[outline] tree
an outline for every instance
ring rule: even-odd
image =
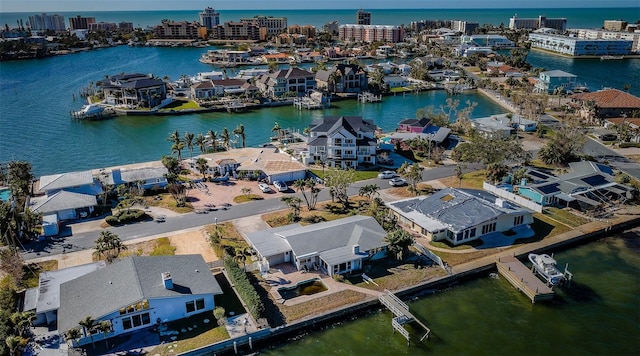
[[[486,166],[486,179],[490,181],[490,182],[494,184],[500,181],[504,177],[508,174],[508,168],[506,165],[499,163],[492,163]]]
[[[308,207],[310,206],[310,204],[308,198],[306,194],[306,181],[301,179],[298,180],[293,183],[293,187],[299,191],[302,195]]]
[[[246,273],[246,261],[247,259],[250,255],[250,247],[246,246],[241,248],[236,248],[235,251],[234,260],[238,263],[242,263],[243,265],[243,269]]]
[[[563,127],[553,133],[555,134],[550,137],[545,146],[540,149],[538,156],[542,161],[548,164],[561,165],[565,165],[570,162],[576,160],[581,152],[585,142],[584,134],[578,130],[567,127]]]
[[[5,342],[8,348],[9,352],[11,356],[17,355],[17,352],[21,345],[25,344],[25,339],[19,336],[8,336],[5,340]]]
[[[180,134],[178,130],[173,131],[175,132],[170,133],[169,138],[168,136],[167,140],[172,142],[175,144],[176,144],[182,141],[181,135]]]
[[[107,333],[112,331],[112,325],[110,321],[106,320],[104,321],[100,321],[96,326],[96,327],[99,331],[103,333],[103,335],[105,343],[105,350],[109,349],[106,335]]]
[[[225,309],[222,307],[218,306],[217,305],[213,311],[214,318],[217,320],[217,324],[220,325],[220,326],[225,324],[226,322],[225,313]]]
[[[388,244],[388,251],[395,257],[399,260],[403,260],[410,246],[414,243],[414,239],[405,229],[398,228],[390,232],[386,235],[385,240]]]
[[[228,152],[229,148],[230,150],[230,133],[226,127],[225,127],[222,132],[221,137],[223,144]]]
[[[422,171],[425,169],[417,163],[412,164],[410,165],[406,160],[398,170],[398,173],[405,178],[410,182],[413,193],[416,194],[417,192],[417,183],[422,180]]]
[[[16,334],[20,337],[24,337],[27,333],[29,329],[32,324],[33,320],[35,320],[36,316],[34,311],[25,311],[23,312],[15,312],[11,315],[10,319],[14,326]]]
[[[461,183],[464,176],[463,175],[463,166],[459,164],[458,163],[454,169],[454,170],[456,177],[459,181],[459,188],[461,185]]]
[[[97,321],[90,316],[86,316],[85,318],[80,320],[78,323],[83,329],[83,333],[84,337],[89,336],[92,344],[93,348],[95,348],[95,346],[93,338],[93,332],[95,329],[97,325]]]
[[[7,172],[8,170],[7,178],[12,196],[22,198],[30,193],[30,187],[34,177],[32,173],[32,167],[30,163],[23,161],[12,161],[7,164]],[[23,200],[19,198],[18,202],[22,202]]]
[[[201,157],[196,160],[196,167],[201,174],[203,175],[203,179],[206,179],[206,172],[209,167],[208,164],[207,160],[204,158]]]
[[[99,255],[104,257],[109,264],[116,258],[117,258],[121,251],[126,250],[127,246],[123,244],[120,238],[115,234],[108,230],[105,230],[100,232],[99,238],[96,241],[95,247],[96,251]]]
[[[200,133],[196,136],[194,143],[195,145],[199,147],[201,153],[206,153],[206,139],[204,135]]]
[[[195,133],[185,132],[184,137],[184,142],[186,147],[190,152],[190,158],[193,158],[193,153],[194,145]]]
[[[0,249],[0,269],[4,272],[9,276],[10,276],[16,286],[21,286],[24,273],[23,262],[18,249],[12,246],[7,247],[9,248]]]
[[[70,329],[64,334],[66,342],[67,341],[71,341],[71,346],[72,346],[74,341],[75,341],[80,337],[81,333],[79,329],[77,328],[74,328]]]
[[[213,152],[217,152],[217,132],[213,131],[214,130],[209,130],[207,133],[208,138],[210,142]]]
[[[324,178],[325,186],[329,188],[332,195],[332,199],[336,199],[338,203],[342,204],[345,211],[349,208],[349,203],[347,191],[350,186],[355,180],[355,173],[354,169],[345,170],[337,169],[327,171]]]
[[[271,132],[276,132],[277,137],[278,141],[280,140],[282,135],[282,131],[283,131],[278,122],[275,122],[275,124],[273,128],[272,127]]]
[[[233,134],[240,136],[242,144],[242,148],[245,148],[246,135],[245,132],[244,125],[240,124],[233,130]]]
[[[180,163],[182,160],[181,152],[185,147],[185,143],[181,141],[180,142],[174,143],[171,148],[171,153],[177,153],[177,158]]]
[[[305,180],[305,187],[309,189],[310,193],[308,204],[308,210],[315,210],[316,205],[319,193],[320,193],[321,189],[317,186],[317,182],[313,179],[309,178]]]
[[[183,207],[186,205],[187,191],[186,187],[184,185],[177,183],[172,183],[167,186],[168,190],[176,202],[176,206],[179,207]]]
[[[286,196],[281,198],[281,201],[285,203],[288,207],[292,209],[292,212],[289,217],[290,222],[294,222],[299,220],[300,208],[301,203],[302,201],[300,198],[292,196]]]
[[[525,150],[520,142],[515,138],[507,137],[503,137],[499,135],[485,135],[477,133],[472,136],[471,141],[460,144],[453,149],[452,156],[453,159],[460,162],[477,163],[488,165],[492,163],[513,162],[527,162],[530,158],[530,153]]]
[[[373,200],[374,197],[379,195],[379,193],[380,187],[376,184],[371,184],[360,187],[359,192],[359,196],[363,196],[367,197],[370,201]]]

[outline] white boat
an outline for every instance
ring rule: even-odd
[[[555,285],[562,284],[565,280],[565,275],[556,268],[557,261],[550,256],[546,254],[539,254],[541,255],[530,253],[528,257],[534,268],[536,272],[546,280],[548,284]]]
[[[620,60],[624,59],[624,56],[618,56],[608,55],[604,55],[600,57],[600,60]]]

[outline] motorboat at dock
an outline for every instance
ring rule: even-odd
[[[566,268],[564,273],[559,270],[556,266],[557,262],[553,257],[546,254],[536,254],[532,253],[528,255],[529,260],[533,265],[534,271],[544,279],[549,285],[559,285],[572,278],[572,274]]]

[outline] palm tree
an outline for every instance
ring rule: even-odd
[[[8,336],[5,340],[5,342],[8,348],[10,356],[11,355],[12,356],[16,355],[19,348],[22,344],[23,340],[23,338],[18,336]]]
[[[190,158],[194,157],[193,156],[194,142],[195,135],[194,133],[186,132],[185,132],[184,136],[184,140],[185,146],[189,149],[190,153]]]
[[[370,200],[371,200],[377,195],[379,195],[378,190],[379,192],[380,188],[377,184],[369,184],[371,185],[367,185],[360,187],[359,191],[359,195],[361,196],[365,196]]]
[[[206,179],[206,175],[205,174],[208,167],[208,163],[206,159],[201,157],[196,160],[196,167],[201,174],[203,175],[203,179]]]
[[[123,244],[117,234],[115,234],[108,230],[105,230],[100,232],[99,238],[96,240],[96,244],[95,249],[98,254],[104,256],[107,262],[111,263],[119,254],[122,250],[126,250],[127,246]]]
[[[242,248],[237,248],[235,249],[235,253],[234,260],[238,263],[242,263],[243,265],[243,269],[246,273],[246,261],[250,254],[250,247],[246,246]]]
[[[217,152],[217,132],[213,131],[214,130],[210,130],[207,132],[207,136],[208,136],[211,143],[212,149],[215,152]]]
[[[395,230],[390,232],[386,235],[385,240],[388,244],[388,251],[394,255],[398,260],[402,260],[405,256],[406,251],[408,251],[409,246],[413,245],[413,237],[404,229],[399,228]]]
[[[181,138],[180,134],[178,130],[177,130],[173,132],[172,132],[167,139],[169,141],[173,142],[174,144],[177,143],[181,142]]]
[[[19,337],[23,337],[29,329],[33,320],[35,319],[35,312],[31,311],[26,311],[24,312],[16,312],[10,315],[10,320],[16,328],[16,332]]]
[[[106,320],[105,321],[101,321],[97,324],[96,328],[102,332],[105,343],[105,349],[109,349],[106,334],[111,331],[112,331],[112,326],[110,321]]]
[[[293,185],[294,189],[295,188],[302,193],[302,195],[308,207],[309,206],[310,206],[308,198],[306,194],[305,190],[307,187],[305,180],[300,179],[296,181],[295,181]]]
[[[230,149],[230,133],[226,127],[225,127],[222,132],[221,137],[224,145],[227,151]]]
[[[238,135],[240,136],[242,143],[242,148],[243,148],[247,147],[245,145],[246,136],[245,132],[244,125],[240,124],[233,130],[233,134]]]
[[[95,348],[92,331],[96,328],[97,324],[95,319],[94,319],[90,316],[86,316],[85,318],[80,320],[78,323],[83,329],[83,334],[85,337],[89,335],[93,348]]]
[[[199,133],[196,137],[194,143],[195,145],[199,147],[201,153],[205,153],[206,151],[206,140],[205,136],[201,133]]]
[[[177,153],[177,158],[180,163],[182,159],[181,155],[181,151],[185,148],[185,146],[184,142],[177,142],[172,145],[171,150],[172,153]]]
[[[77,328],[73,328],[69,330],[64,334],[66,341],[71,341],[71,345],[73,348],[73,342],[76,341],[81,334],[80,330]]]
[[[272,132],[276,132],[277,134],[277,139],[280,140],[282,132],[282,129],[278,123],[279,122],[275,122],[275,124],[273,128],[271,130]]]

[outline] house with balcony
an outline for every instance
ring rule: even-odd
[[[154,78],[152,74],[130,73],[124,73],[109,77],[103,80],[97,82],[96,86],[101,89],[104,96],[104,100],[106,104],[119,106],[134,107],[140,106],[150,108],[160,105],[166,98],[167,92],[166,84],[162,79]]]
[[[528,226],[534,222],[532,212],[484,190],[447,188],[439,191],[430,196],[420,196],[387,203],[393,215],[397,217],[399,223],[422,235],[434,241],[446,241],[455,246],[485,237],[502,235],[501,233],[511,230],[522,236],[533,236],[533,230]]]
[[[368,82],[367,75],[363,68],[356,64],[339,64],[327,70],[320,70],[317,72],[315,77],[318,89],[326,90],[330,93],[360,93],[368,89]]]
[[[372,120],[366,120],[359,116],[342,116],[338,117],[329,116],[313,121],[310,127],[310,135],[308,143],[308,150],[303,153],[303,163],[308,164],[319,162],[324,162],[327,166],[346,169],[355,168],[359,165],[366,164],[375,165],[377,141],[375,134],[377,127]]]
[[[577,85],[577,76],[573,74],[559,70],[552,70],[550,71],[544,71],[540,73],[535,83],[534,88],[534,92],[547,93],[551,94],[557,91],[568,92],[573,90]]]
[[[428,140],[435,145],[440,145],[446,140],[450,133],[451,129],[444,127],[437,126],[432,124],[431,119],[427,118],[408,118],[399,122],[398,127],[395,132],[390,135],[392,142],[404,141],[416,138],[420,138]]]
[[[115,337],[206,312],[211,313],[215,306],[214,296],[222,294],[222,289],[208,267],[201,255],[177,255],[175,256],[136,256],[125,258],[61,284],[59,298],[60,306],[57,313],[58,331],[62,334],[73,328],[80,328],[82,336],[74,341],[74,347]],[[88,316],[99,322],[108,321],[112,328],[108,331],[84,330],[77,325],[80,319]]]
[[[321,270],[331,276],[364,269],[364,262],[378,259],[385,256],[388,244],[384,241],[387,234],[374,218],[366,216],[357,215],[351,217],[304,226],[297,223],[247,234],[247,239],[261,260],[272,266],[291,262],[299,270]]]
[[[129,185],[136,185],[145,190],[165,188],[168,183],[166,176],[168,172],[167,168],[163,166],[150,166],[148,167],[129,168],[127,169],[114,168],[107,176],[106,183],[118,186],[122,184]]]
[[[299,97],[316,88],[315,75],[311,72],[297,67],[290,67],[292,68],[279,70],[275,72],[262,74],[258,76],[255,85],[266,97],[279,97],[288,92],[297,93]]]
[[[241,79],[237,79],[217,79],[205,81],[196,84],[191,87],[192,97],[195,98],[204,98],[221,97],[225,95],[241,95],[247,93],[252,94],[258,91],[258,88],[245,80]]]

